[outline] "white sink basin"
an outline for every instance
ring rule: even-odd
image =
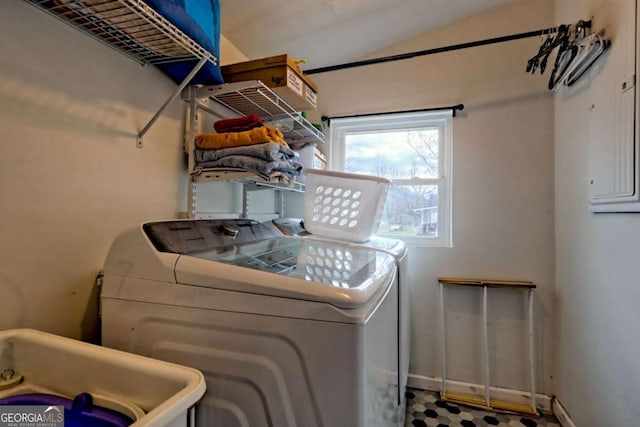
[[[145,426],[184,427],[194,424],[193,406],[204,395],[206,388],[204,377],[200,371],[182,366],[29,329],[0,330],[0,373],[5,372],[5,377],[10,377],[10,369],[15,373],[13,379],[0,380],[0,398],[31,393],[48,393],[70,398],[85,392],[93,395],[95,404],[124,413],[136,421],[131,426]]]

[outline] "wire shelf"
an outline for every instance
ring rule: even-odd
[[[241,115],[257,114],[262,119],[270,122],[287,121],[287,127],[280,128],[287,142],[294,147],[304,145],[308,143],[324,143],[325,137],[323,133],[304,118],[292,107],[259,80],[254,80],[243,82],[230,83],[219,85],[197,86],[195,96],[199,99],[210,99]]]
[[[246,185],[248,191],[252,191],[264,189],[277,189],[290,191],[304,193],[305,189],[305,185],[290,178],[282,175],[271,176],[248,170],[236,168],[210,168],[196,167],[190,175],[192,183],[200,183],[222,181],[230,181]]]
[[[217,58],[181,31],[141,0],[24,0],[31,4],[141,64],[157,64],[180,61],[188,59],[206,59],[213,64],[217,64]]]

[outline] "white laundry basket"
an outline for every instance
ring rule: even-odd
[[[298,257],[296,269],[307,280],[316,282],[341,286],[350,281],[360,283],[359,280],[364,281],[375,273],[376,265],[375,260],[376,254],[372,251],[357,251],[342,243],[319,241],[312,239],[304,239]]]
[[[389,186],[391,181],[385,178],[374,176],[313,169],[307,169],[305,200],[305,227],[310,233],[330,238],[355,242],[366,242],[377,229],[381,218]]]

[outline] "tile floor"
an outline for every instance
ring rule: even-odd
[[[486,427],[490,426],[507,427],[535,427],[539,426],[550,427],[560,427],[559,421],[551,415],[545,415],[539,418],[519,415],[509,415],[482,411],[465,406],[440,401],[438,393],[414,389],[407,389],[407,407],[405,427],[422,427],[426,426],[441,427]]]

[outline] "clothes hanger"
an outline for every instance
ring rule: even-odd
[[[540,69],[540,74],[543,74],[546,68],[549,56],[550,56],[553,49],[549,47],[553,44],[553,38],[549,35],[544,46],[547,53],[542,58],[539,65]],[[557,31],[557,28],[553,31]]]
[[[573,85],[593,64],[612,43],[608,40],[604,39],[598,34],[591,34],[586,41],[584,48],[584,53],[573,68],[567,74],[565,85],[569,87]]]
[[[565,74],[578,54],[578,46],[575,42],[575,39],[570,39],[571,29],[571,25],[565,27],[559,51],[558,51],[548,85],[549,90],[554,90],[558,88],[563,81],[563,78]]]
[[[527,62],[526,72],[534,73],[538,67],[541,63],[539,60],[538,55],[539,55],[546,51],[548,47],[552,40],[550,33],[550,29],[545,38],[545,31],[543,29],[541,35],[541,40],[538,53],[535,57]]]
[[[560,25],[556,31],[556,35],[544,50],[541,49],[538,54],[528,60],[528,63],[532,64],[537,60],[546,56],[549,56],[556,47],[559,46],[568,41],[567,38],[568,37],[567,33],[568,25]]]
[[[581,20],[574,24],[562,25],[554,29],[550,29],[546,39],[544,29],[541,34],[541,42],[538,53],[528,60],[526,71],[533,73],[539,68],[541,73],[544,73],[549,57],[554,50],[559,47],[549,81],[548,86],[550,90],[555,90],[562,85],[571,86],[585,73],[610,45],[610,41],[602,38],[601,34],[589,33],[593,22]],[[555,37],[551,37],[551,31],[556,33]]]

